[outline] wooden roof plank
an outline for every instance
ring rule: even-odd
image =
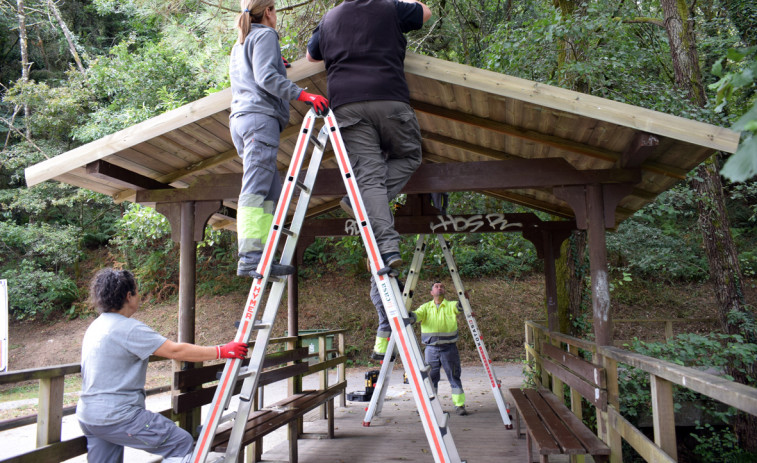
[[[739,140],[739,133],[724,128],[610,100],[490,71],[475,68],[422,55],[408,53],[405,62],[405,74],[412,74],[472,88],[519,100],[532,102],[538,105],[610,122],[624,126],[732,153],[736,150]]]

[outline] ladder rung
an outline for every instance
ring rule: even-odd
[[[315,133],[313,133],[310,138],[310,139],[314,144],[317,147],[322,151],[325,150],[325,145],[319,141],[317,137],[316,138]]]
[[[290,229],[282,227],[281,232],[283,234],[287,236],[295,236],[296,234],[295,232]]]
[[[219,420],[219,424],[229,421],[230,421],[236,418],[237,413],[238,412],[234,411],[222,416]]]
[[[304,183],[300,181],[298,181],[295,183],[297,187],[298,187],[304,192],[307,194],[309,194],[311,193],[311,189]]]
[[[440,419],[438,424],[442,435],[445,435],[447,431],[447,427],[449,422],[450,414],[445,412]]]
[[[269,323],[255,323],[254,325],[253,323],[252,329],[255,330],[267,329],[271,327],[271,324]]]
[[[282,283],[286,281],[286,277],[279,276],[269,275],[268,280],[272,283]]]

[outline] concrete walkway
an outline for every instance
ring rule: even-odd
[[[481,365],[463,366],[462,379],[467,399],[467,405],[470,415],[466,417],[453,416],[451,427],[454,437],[468,435],[480,426],[490,427],[498,422],[497,431],[504,436],[508,433],[514,435],[515,431],[505,431],[484,370]],[[387,425],[387,420],[407,423],[415,436],[419,452],[426,446],[424,433],[416,411],[410,386],[402,383],[402,368],[395,368],[392,377],[381,417],[374,418],[371,428],[363,428],[375,432],[376,439],[382,440],[379,429]],[[301,440],[299,444],[301,449],[300,461],[306,462],[307,446],[337,444],[347,428],[361,428],[367,403],[348,401],[346,409],[337,406],[335,415],[337,422],[336,440],[331,441]],[[36,426],[30,425],[0,433],[0,460],[34,449]],[[264,437],[264,456],[272,458],[285,458],[287,436],[286,426]],[[496,375],[501,380],[503,389],[520,386],[523,380],[521,364],[494,364]],[[351,368],[347,370],[348,392],[363,390],[365,386],[365,372],[374,368]],[[265,404],[272,404],[286,397],[286,382],[282,381],[265,387]],[[63,418],[62,440],[82,435],[75,417],[71,415]],[[126,449],[125,462],[143,463],[161,461],[154,456],[142,451]],[[147,407],[151,410],[162,410],[170,407],[170,393],[164,393],[147,398]],[[445,410],[452,411],[451,391],[443,373],[438,392]],[[311,423],[316,427],[323,426],[323,421],[318,419],[320,414],[315,410],[306,416],[306,433]],[[318,388],[318,375],[305,378],[303,389]],[[86,462],[86,456],[81,456],[67,461],[76,462]],[[520,445],[525,453],[525,439],[510,445]],[[330,376],[329,385],[337,381],[335,371]],[[366,461],[377,462],[377,455],[373,454]],[[233,400],[229,409],[236,410],[236,404]],[[461,458],[466,458],[459,443]],[[362,461],[351,457],[345,461]],[[487,424],[480,421],[488,415]],[[468,461],[478,461],[477,457]]]

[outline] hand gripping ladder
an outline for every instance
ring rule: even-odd
[[[488,377],[489,383],[500,413],[505,429],[513,429],[508,409],[501,392],[501,386],[491,365],[491,361],[483,341],[468,299],[464,297],[465,291],[457,270],[456,263],[442,234],[437,234],[436,236],[444,254],[448,269],[453,281],[478,353]],[[368,427],[374,415],[380,414],[388,385],[389,376],[394,362],[390,359],[383,362],[379,377],[376,386],[376,390],[366,411],[363,425]],[[413,292],[418,280],[418,274],[425,254],[426,244],[424,235],[420,235],[416,244],[415,253],[405,287],[405,294],[411,301]],[[390,339],[387,352],[393,347],[393,339]]]
[[[331,110],[324,118],[325,124],[318,135],[305,179],[302,183],[297,181],[311,135],[316,115],[311,108],[304,118],[264,251],[257,271],[262,277],[253,281],[235,341],[248,342],[252,329],[258,332],[248,368],[242,373],[240,360],[232,359],[227,361],[192,457],[194,463],[205,462],[219,423],[230,419],[234,421],[226,453],[222,461],[235,462],[238,457],[246,424],[272,328],[285,285],[285,279],[269,278],[270,266],[280,237],[283,233],[287,238],[281,257],[281,264],[290,264],[325,148],[326,137],[330,139],[367,251],[372,273],[375,278],[395,336],[399,341],[401,358],[412,375],[411,382],[417,406],[435,461],[441,463],[461,463],[460,458],[447,425],[449,416],[443,413],[428,378],[428,367],[424,365],[406,310],[399,297],[397,282],[384,267],[334,115]],[[220,415],[227,408],[240,373],[246,377],[241,391],[239,409],[227,418]],[[296,185],[302,190],[289,230],[283,227]],[[262,316],[258,320],[258,311],[268,279],[274,282]]]

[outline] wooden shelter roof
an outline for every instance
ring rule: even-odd
[[[621,200],[615,215],[616,225],[685,177],[687,173],[717,150],[734,152],[740,136],[731,130],[564,89],[415,54],[407,54],[405,68],[411,99],[422,131],[424,163],[403,191],[413,193],[420,192],[473,190],[562,217],[573,218],[573,209],[552,193],[552,187],[593,183],[633,183],[632,193]],[[164,201],[171,196],[151,195],[149,190],[184,189],[194,184],[196,194],[223,199],[225,205],[234,208],[243,169],[228,132],[231,89],[227,89],[34,165],[25,170],[28,186],[53,179],[109,195],[117,199],[153,203],[158,196]],[[326,77],[323,65],[301,59],[292,64],[288,77],[313,93],[326,94]],[[292,101],[289,126],[282,133],[278,160],[280,171],[287,167],[303,117],[309,108],[303,103]],[[337,207],[340,186],[331,185],[310,199],[310,217]],[[216,227],[235,228],[234,219],[216,214],[210,220]],[[336,168],[336,162],[327,155],[323,168]],[[325,176],[321,186],[337,178]]]

